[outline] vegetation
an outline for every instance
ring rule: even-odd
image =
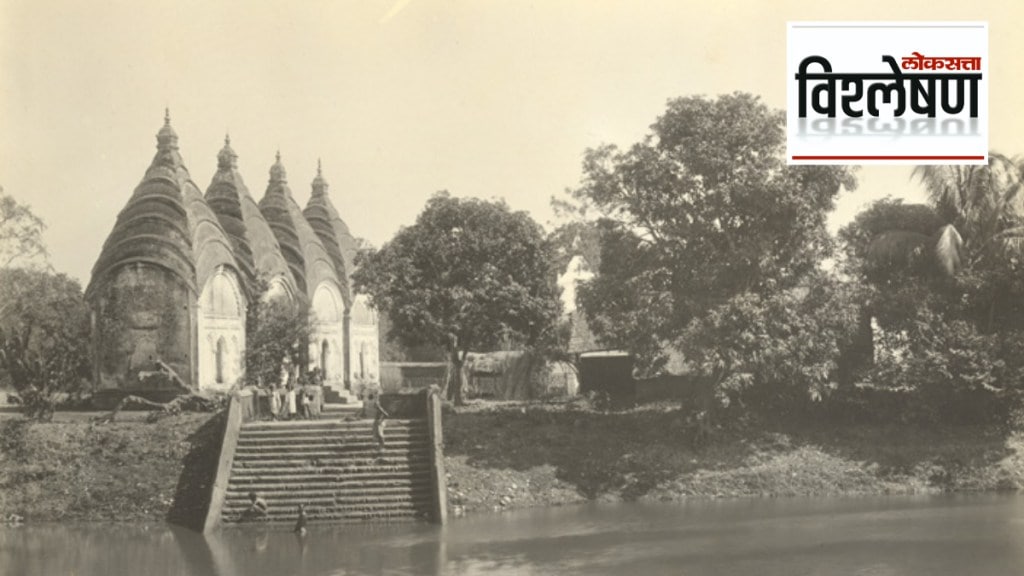
[[[1019,490],[1024,486],[1024,437],[984,425],[921,424],[897,422],[823,426],[802,419],[786,418],[730,420],[718,428],[711,444],[694,448],[686,417],[673,405],[651,405],[626,411],[602,414],[581,400],[568,404],[475,404],[445,413],[445,453],[449,484],[449,505],[469,511],[555,505],[593,500],[628,500],[679,501],[691,498],[711,498],[909,494],[932,494],[945,492]]]
[[[428,344],[445,347],[452,366],[449,396],[457,404],[463,404],[463,368],[468,352],[494,349],[498,344],[511,340],[531,347],[553,336],[560,307],[550,246],[545,240],[542,229],[525,213],[511,211],[505,203],[453,198],[442,192],[432,197],[414,225],[404,228],[378,251],[371,251],[362,256],[354,278],[357,290],[370,294],[374,305],[387,313],[392,325],[388,335],[409,346]]]
[[[66,275],[54,272],[44,266],[46,251],[41,239],[44,224],[28,207],[18,203],[0,189],[0,323],[0,387],[14,390],[18,395],[25,415],[38,419],[52,418],[56,395],[79,393],[89,375],[89,316],[80,285]]]
[[[674,99],[644,140],[623,151],[609,145],[587,151],[582,185],[574,192],[575,199],[594,207],[601,215],[601,260],[598,277],[580,289],[580,300],[592,329],[605,344],[632,351],[644,372],[655,373],[691,321],[699,319],[734,297],[750,294],[769,295],[797,287],[829,252],[830,242],[824,221],[841,186],[856,186],[850,171],[841,167],[786,167],[784,159],[784,113],[770,110],[755,97],[740,93],[713,99],[695,97]]]
[[[201,524],[211,483],[210,472],[215,469],[223,431],[223,419],[207,414],[183,414],[166,417],[154,423],[142,423],[137,415],[101,426],[89,421],[89,415],[61,412],[50,423],[7,417],[0,420],[0,511],[19,514],[28,522],[81,520],[126,522],[171,520],[189,525]]]
[[[1024,385],[1020,327],[1024,325],[1024,197],[1022,164],[994,152],[988,166],[924,166],[913,173],[929,193],[929,205],[907,205],[888,199],[873,204],[840,232],[838,253],[823,224],[838,191],[857,185],[850,170],[838,167],[787,167],[784,158],[783,113],[770,110],[751,95],[735,94],[712,99],[697,97],[674,99],[643,140],[624,151],[608,145],[587,151],[582,184],[573,192],[577,228],[588,224],[600,248],[598,274],[579,288],[579,300],[590,327],[603,344],[632,352],[641,375],[660,374],[673,351],[682,352],[690,379],[705,410],[730,406],[732,414],[801,414],[810,418],[849,410],[848,417],[867,417],[872,403],[892,400],[871,390],[911,396],[899,418],[921,421],[1006,422]],[[570,227],[563,227],[557,238],[580,238]],[[824,267],[825,259],[839,256],[839,268]]]
[[[45,225],[41,218],[34,214],[29,206],[19,203],[11,196],[5,193],[0,185],[0,267],[5,269],[17,266],[39,265],[45,262],[47,253],[42,237]]]
[[[251,383],[271,384],[279,381],[283,362],[287,358],[292,366],[303,367],[307,365],[306,358],[308,351],[304,343],[309,342],[309,330],[306,310],[282,299],[267,298],[269,283],[260,278],[254,291],[256,297],[250,299],[247,312],[247,320],[246,376]]]

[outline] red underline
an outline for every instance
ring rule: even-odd
[[[897,156],[873,155],[793,155],[791,160],[985,160],[985,156],[979,155],[903,155]]]

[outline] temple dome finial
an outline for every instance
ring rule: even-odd
[[[312,183],[312,190],[313,196],[322,196],[326,194],[329,186],[325,179],[323,178],[322,169],[322,162],[318,157],[317,174]]]
[[[276,159],[275,163],[270,170],[270,181],[273,183],[283,183],[287,182],[287,173],[281,161],[281,155],[279,149],[276,154]]]
[[[158,146],[158,150],[162,151],[175,150],[178,148],[178,137],[172,126],[171,128],[170,119],[169,108],[165,108],[165,121],[163,126],[157,134]]]
[[[226,133],[224,146],[218,154],[218,169],[232,169],[237,168],[237,155],[232,148],[230,144],[230,136]]]

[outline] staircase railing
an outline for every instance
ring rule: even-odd
[[[254,404],[257,400],[250,390],[231,393],[227,412],[227,416],[224,435],[221,445],[216,474],[211,489],[210,501],[203,527],[203,533],[210,532],[219,526],[229,480],[242,423],[254,414]]]
[[[433,521],[438,524],[445,524],[447,519],[447,482],[444,462],[442,425],[441,396],[440,388],[436,386],[431,386],[425,390],[426,404],[426,416],[429,439],[432,481],[432,489]]]

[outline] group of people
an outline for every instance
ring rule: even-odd
[[[274,420],[313,419],[318,417],[319,409],[315,405],[318,399],[313,391],[298,383],[290,361],[286,358],[282,363],[281,373],[278,382],[272,384],[269,391],[270,417]],[[320,384],[319,370],[315,369],[309,374],[313,384]]]
[[[294,384],[288,384],[282,387],[276,387],[270,391],[270,402],[271,418],[275,420],[290,420],[299,418],[308,419],[316,419],[318,411],[314,411],[314,403],[316,399],[312,392]]]

